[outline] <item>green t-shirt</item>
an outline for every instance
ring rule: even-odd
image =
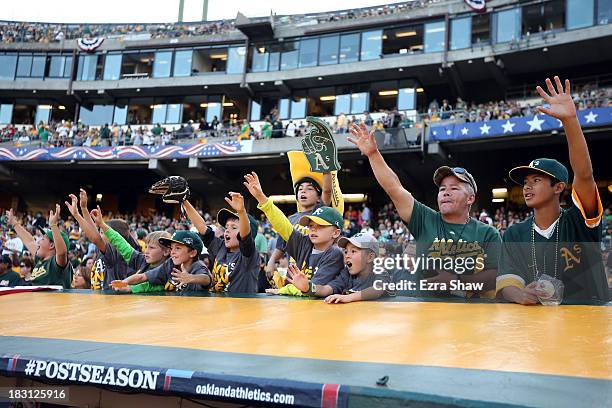
[[[489,269],[496,269],[498,265],[501,237],[496,229],[472,218],[465,224],[454,224],[444,221],[440,213],[415,200],[412,215],[407,227],[416,240],[416,249],[415,262],[419,262],[416,268],[416,286],[420,287],[420,280],[433,276],[441,269],[459,274],[470,275]],[[461,296],[493,298],[495,294],[494,290],[483,292],[472,292],[462,293],[458,291],[450,293]],[[419,294],[423,296],[431,296],[437,292],[429,290],[422,290]]]
[[[522,222],[509,227],[504,236],[496,286],[497,292],[508,286],[524,287],[544,274],[554,277],[561,279],[564,285],[564,301],[568,300],[572,303],[588,303],[594,301],[610,301],[610,294],[604,269],[600,243],[601,237],[601,204],[598,218],[587,220],[580,209],[580,203],[574,195],[574,205],[566,210],[562,210],[558,223],[549,240],[533,230],[533,216]]]
[[[36,259],[36,264],[31,274],[31,281],[33,285],[62,285],[64,289],[68,289],[71,287],[72,277],[72,269],[68,261],[65,267],[60,267],[56,262],[55,255],[46,260]]]
[[[262,137],[266,139],[269,138],[271,138],[272,134],[272,125],[268,122],[266,122],[262,127]]]
[[[0,276],[0,287],[11,287],[18,286],[21,279],[20,275],[12,270],[8,270],[7,272],[1,275]]]
[[[163,128],[155,126],[157,127],[153,127],[151,131],[153,135],[158,136],[160,136],[162,132],[162,129]]]
[[[48,141],[48,137],[49,133],[46,129],[41,128],[41,130],[39,130],[39,134],[41,141],[46,142]]]
[[[268,246],[266,238],[261,234],[257,234],[255,238],[255,244],[256,248],[259,253],[267,253],[268,251]]]

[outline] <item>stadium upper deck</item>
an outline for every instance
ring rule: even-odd
[[[276,106],[282,119],[303,119],[306,115],[333,116],[341,112],[352,114],[396,108],[409,113],[435,99],[461,97],[472,100],[502,99],[507,93],[541,73],[555,72],[570,77],[606,74],[607,49],[612,45],[612,4],[606,0],[487,1],[487,12],[477,13],[461,0],[409,2],[366,9],[297,16],[247,19],[240,15],[233,21],[179,25],[57,26],[22,23],[0,23],[3,39],[32,41],[0,44],[0,123],[33,123],[64,119],[79,120],[92,125],[116,122],[126,125],[132,117],[140,123],[183,123],[189,120],[236,119],[260,120]],[[79,34],[90,39],[86,42],[74,40]]]

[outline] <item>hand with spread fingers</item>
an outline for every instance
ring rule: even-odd
[[[288,267],[286,280],[290,283],[294,285],[296,288],[305,293],[309,291],[310,287],[310,282],[306,275],[302,272],[300,270],[295,264],[292,264]]]
[[[548,90],[548,93],[541,87],[537,85],[536,90],[544,100],[545,103],[549,104],[549,107],[547,108],[541,106],[537,108],[540,112],[558,119],[562,121],[576,117],[576,110],[574,102],[571,95],[570,82],[567,78],[565,81],[565,88],[563,85],[559,77],[555,75],[554,79],[556,88],[548,77],[545,82]]]
[[[358,147],[362,154],[368,157],[378,151],[377,143],[373,132],[369,131],[364,123],[358,124],[360,125],[352,124],[349,131],[354,137],[348,137],[348,141]]]
[[[225,201],[232,207],[232,209],[238,213],[241,213],[247,211],[245,210],[244,197],[239,193],[234,192],[230,192],[227,194],[231,197],[225,197]]]
[[[258,176],[256,172],[252,172],[248,173],[244,176],[245,182],[242,182],[248,190],[251,195],[257,200],[260,205],[266,202],[268,198],[263,192]]]

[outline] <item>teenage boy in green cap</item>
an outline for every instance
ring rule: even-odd
[[[68,237],[59,227],[60,206],[56,203],[55,211],[50,210],[48,221],[50,229],[39,229],[43,234],[41,238],[35,239],[23,226],[19,224],[13,213],[12,209],[7,212],[7,216],[9,225],[14,227],[16,232],[30,253],[35,254],[36,263],[31,274],[31,285],[62,285],[64,289],[70,289],[72,281],[72,269],[68,261],[67,250],[69,246],[69,241]]]
[[[287,280],[303,292],[319,297],[325,297],[325,302],[330,304],[335,303],[349,303],[357,301],[374,300],[382,296],[387,292],[385,287],[390,281],[388,273],[378,274],[374,273],[374,260],[379,256],[380,248],[378,240],[371,233],[359,233],[350,238],[341,237],[338,242],[338,246],[344,250],[344,261],[346,266],[338,276],[326,285],[318,285],[311,281],[293,265],[289,266]]]
[[[525,221],[511,226],[504,235],[502,251],[498,272],[496,289],[498,298],[525,305],[536,304],[552,294],[541,291],[545,288],[536,282],[545,274],[561,281],[564,287],[563,299],[574,303],[605,302],[610,298],[603,265],[601,250],[601,223],[603,208],[594,178],[588,147],[578,120],[574,103],[571,96],[569,80],[565,80],[565,88],[558,77],[554,76],[556,90],[549,78],[545,79],[549,94],[539,86],[535,88],[549,107],[538,107],[539,111],[562,121],[568,145],[570,163],[574,174],[571,197],[573,205],[567,211],[560,207],[561,197],[569,181],[568,169],[554,159],[543,158],[534,160],[527,166],[519,166],[510,171],[509,176],[515,182],[523,186],[523,195],[527,206],[533,209],[533,215]]]
[[[224,227],[223,239],[215,237],[214,231],[209,227],[201,216],[187,199],[183,204],[188,217],[198,231],[214,263],[212,272],[213,282],[210,292],[251,293],[257,293],[258,287],[258,277],[261,268],[259,254],[256,249],[254,237],[257,233],[258,226],[256,220],[246,212],[243,195],[231,191],[225,199],[234,211],[225,208],[220,210],[217,215],[217,222]]]
[[[203,262],[199,261],[199,256],[203,249],[203,244],[198,234],[191,231],[181,230],[174,233],[171,238],[160,238],[159,243],[170,248],[170,259],[159,266],[142,273],[132,275],[120,281],[112,281],[111,285],[115,290],[124,291],[128,285],[135,285],[146,282],[152,285],[164,285],[164,290],[171,291],[191,292],[207,290],[212,281],[210,272],[206,267]]]
[[[301,216],[299,224],[309,228],[308,235],[304,235],[300,232],[294,229],[292,224],[283,213],[263,192],[257,173],[253,172],[246,175],[244,184],[252,195],[258,202],[258,208],[263,211],[276,231],[287,243],[286,249],[288,254],[294,259],[297,266],[311,281],[318,285],[325,285],[337,277],[344,267],[342,250],[335,243],[341,233],[343,219],[339,212],[333,208],[325,206],[319,207],[310,215]],[[295,295],[302,295],[303,293],[293,285],[289,284],[278,290],[268,288],[267,293],[273,293]]]

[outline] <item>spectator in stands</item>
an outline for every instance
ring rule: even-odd
[[[27,256],[22,258],[19,265],[20,269],[19,273],[23,280],[26,281],[30,281],[34,263],[31,257]]]
[[[348,120],[346,116],[342,111],[338,116],[337,118],[336,125],[336,133],[341,134],[343,134],[347,132],[348,128]]]
[[[293,120],[290,120],[285,129],[285,135],[288,137],[295,137],[296,135],[296,130],[297,128]]]
[[[12,261],[10,257],[6,254],[0,256],[0,287],[11,287],[18,286],[21,280],[21,278],[18,273],[14,272],[12,269]]]
[[[272,138],[272,134],[273,130],[272,129],[273,125],[270,121],[270,118],[271,117],[267,116],[264,118],[264,122],[261,129],[261,138],[264,139],[268,139]]]
[[[87,267],[88,263],[90,263],[90,259],[86,257],[81,263],[77,270],[75,272],[74,281],[74,285],[75,289],[91,289],[91,270],[92,270],[91,266]]]
[[[22,240],[16,234],[15,229],[10,229],[7,234],[7,239],[5,243],[2,251],[2,255],[7,254],[16,254],[20,256],[22,254],[24,246]]]
[[[106,123],[100,131],[100,138],[103,146],[107,146],[109,145],[110,137],[110,131],[108,123]]]
[[[245,118],[242,122],[242,124],[238,138],[239,142],[241,140],[250,140],[251,138],[251,128],[249,123]]]

